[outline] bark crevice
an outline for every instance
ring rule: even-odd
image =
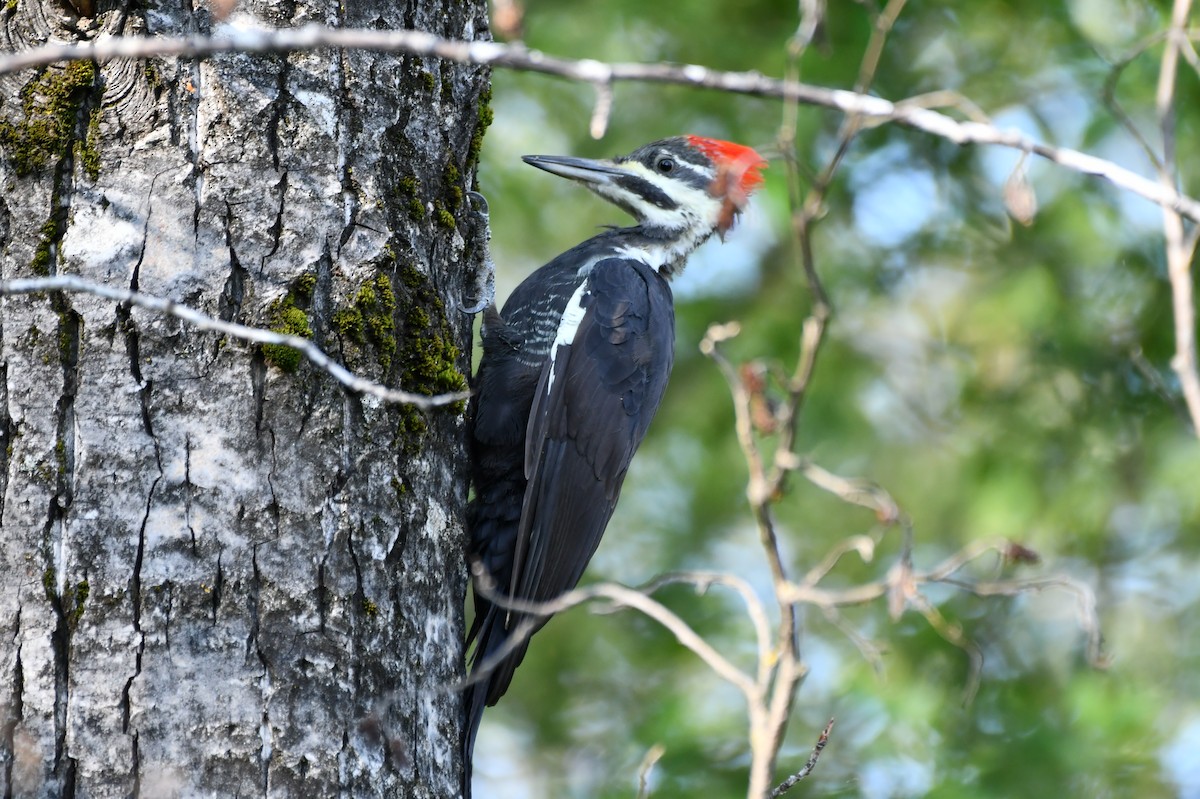
[[[218,616],[224,588],[224,575],[222,562],[223,552],[218,551],[217,555],[216,568],[211,595],[212,621],[214,627],[218,622]]]
[[[218,317],[227,322],[236,321],[241,311],[245,294],[245,283],[248,273],[239,260],[235,246],[233,228],[233,211],[230,203],[226,201],[224,227],[229,263],[229,272],[218,300]],[[220,346],[219,341],[216,347]]]
[[[9,472],[13,443],[17,435],[17,426],[13,420],[9,409],[8,386],[8,363],[0,360],[0,530],[4,525],[4,513],[8,490]],[[4,330],[2,318],[0,321],[0,353],[4,352]]]
[[[271,240],[271,247],[262,258],[259,265],[260,275],[265,269],[266,261],[277,253],[284,228],[284,218],[288,187],[288,170],[282,170],[276,188],[279,194],[279,199],[274,221],[268,229]]]
[[[11,692],[9,700],[8,715],[3,728],[0,732],[0,737],[3,741],[3,763],[5,792],[4,799],[13,799],[14,794],[13,777],[18,754],[16,746],[16,730],[24,715],[24,678],[22,658],[21,629],[21,608],[18,607],[15,617],[12,637],[15,647],[14,667],[11,676]]]
[[[184,434],[184,463],[183,486],[184,523],[189,533],[192,555],[198,558],[199,554],[196,532],[193,523],[193,484],[191,478],[192,443],[190,434]]]
[[[279,126],[289,106],[291,99],[288,89],[288,79],[290,67],[289,55],[285,53],[279,57],[280,67],[277,74],[276,87],[276,97],[272,100],[270,109],[271,113],[266,126],[266,145],[271,157],[273,168],[278,172],[280,168],[279,149],[279,138],[278,134]]]

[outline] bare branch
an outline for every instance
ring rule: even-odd
[[[654,594],[662,586],[684,583],[693,585],[698,592],[702,592],[712,585],[721,585],[732,589],[738,593],[745,605],[747,613],[755,630],[758,652],[759,672],[759,681],[764,683],[766,676],[762,670],[768,669],[771,658],[770,626],[766,611],[758,596],[748,582],[730,573],[714,572],[674,572],[661,575],[648,582],[637,587],[637,590],[647,594]]]
[[[1163,221],[1167,266],[1172,293],[1176,348],[1171,364],[1180,382],[1180,388],[1190,416],[1194,433],[1200,437],[1200,368],[1197,363],[1196,318],[1193,280],[1191,270],[1195,254],[1195,239],[1187,236],[1182,215],[1178,210],[1163,206]],[[1156,95],[1156,104],[1161,128],[1163,152],[1158,171],[1160,186],[1173,191],[1177,184],[1175,125],[1175,90],[1181,50],[1187,45],[1186,25],[1191,9],[1191,0],[1175,0],[1171,23],[1167,33]]]
[[[589,126],[590,136],[598,140],[604,137],[610,119],[614,96],[611,83],[601,83],[595,85],[596,97]]]
[[[637,795],[638,799],[646,799],[649,795],[649,775],[655,765],[665,753],[665,747],[660,743],[656,743],[648,750],[642,760],[638,770],[639,789]]]
[[[240,340],[262,344],[284,345],[296,349],[315,366],[330,375],[350,392],[369,395],[388,403],[410,405],[425,409],[451,404],[469,398],[469,392],[463,392],[430,396],[389,388],[354,374],[331,358],[308,339],[215,319],[187,306],[165,298],[88,281],[70,274],[44,278],[0,281],[0,296],[55,291],[89,294],[120,303],[126,303],[185,321],[197,329],[220,333]]]
[[[524,618],[508,631],[509,634],[502,646],[481,662],[474,664],[469,673],[462,679],[445,687],[446,693],[457,693],[488,678],[503,662],[508,656],[522,646],[538,630],[540,618]]]
[[[923,580],[934,582],[945,580],[953,575],[969,564],[991,551],[1002,555],[1011,549],[1012,543],[1006,539],[989,538],[969,543],[957,552],[946,558],[939,564],[922,575]]]
[[[1116,97],[1117,86],[1125,70],[1149,49],[1162,41],[1166,35],[1166,31],[1158,31],[1144,38],[1126,53],[1116,60],[1106,78],[1101,98],[1117,120],[1139,145],[1156,170],[1161,168],[1161,160],[1158,154],[1129,115]]]
[[[1081,629],[1087,637],[1087,660],[1094,668],[1107,668],[1110,658],[1103,652],[1102,637],[1095,593],[1089,585],[1064,575],[1055,575],[1035,578],[966,583],[948,579],[941,581],[982,597],[995,596],[1013,596],[1024,593],[1038,592],[1050,588],[1062,589],[1076,598],[1076,616]]]
[[[826,619],[844,635],[849,639],[877,675],[883,675],[885,668],[882,647],[856,630],[850,622],[834,607],[823,607],[821,610]]]
[[[718,675],[738,688],[752,705],[758,701],[759,691],[755,681],[728,660],[675,613],[640,590],[615,583],[602,583],[564,593],[554,600],[543,602],[531,602],[507,596],[496,590],[494,583],[479,563],[472,563],[475,589],[490,602],[499,607],[529,616],[545,618],[598,598],[608,599],[619,606],[635,609],[658,623],[674,635],[679,642],[695,654]]]
[[[841,556],[852,550],[862,551],[853,538],[831,552],[819,566],[810,571],[803,582],[787,584],[781,596],[787,601],[813,605],[823,610],[830,621],[849,634],[835,610],[840,607],[865,604],[887,596],[894,615],[910,606],[922,613],[939,634],[949,642],[964,649],[972,660],[973,670],[967,696],[972,695],[977,684],[978,648],[945,620],[919,591],[920,586],[932,583],[946,584],[980,597],[1004,595],[1012,596],[1055,588],[1075,596],[1078,623],[1087,638],[1087,655],[1089,663],[1101,669],[1108,664],[1102,649],[1101,633],[1095,593],[1088,585],[1064,575],[988,581],[963,580],[955,577],[964,567],[992,551],[1007,559],[1014,551],[1027,552],[1023,547],[1003,539],[990,539],[969,544],[926,571],[913,570],[903,556],[882,579],[841,589],[824,589],[817,584]],[[861,640],[856,633],[849,636],[862,651]],[[1021,558],[1028,561],[1032,553]]]
[[[819,736],[807,762],[802,768],[774,789],[770,795],[771,799],[776,799],[784,794],[812,773],[827,743],[834,724],[835,719],[831,718]]]
[[[818,465],[808,458],[798,458],[793,455],[791,460],[786,460],[781,456],[776,459],[783,467],[796,469],[815,486],[836,496],[844,502],[873,510],[881,523],[894,524],[900,520],[902,513],[898,504],[885,489],[868,481],[843,477],[833,473]]]
[[[805,575],[804,583],[808,585],[815,585],[836,566],[842,557],[852,551],[856,551],[864,562],[869,562],[873,559],[875,544],[874,540],[864,535],[855,535],[842,540],[834,547],[818,565],[814,567]]]
[[[549,56],[518,44],[445,40],[422,31],[386,31],[326,28],[310,24],[299,28],[270,30],[233,29],[227,25],[217,37],[151,38],[113,37],[75,44],[48,45],[0,57],[0,74],[64,61],[169,56],[194,58],[233,52],[258,53],[301,51],[326,48],[351,48],[427,56],[460,63],[536,72],[598,85],[622,81],[667,83],[753,96],[781,98],[810,105],[831,108],[875,122],[892,121],[944,138],[958,145],[991,144],[1034,154],[1075,172],[1097,177],[1196,221],[1200,221],[1200,201],[1106,160],[1072,149],[1049,146],[1014,130],[1002,130],[986,123],[957,121],[947,115],[902,101],[897,103],[865,94],[768,77],[756,72],[724,72],[697,65],[674,65],[659,63],[606,63],[590,59],[575,60]]]
[[[983,666],[983,654],[979,647],[965,635],[960,624],[950,622],[924,595],[914,591],[908,601],[926,620],[933,629],[947,642],[963,651],[969,659],[969,671],[962,695],[962,702],[964,706],[970,705],[977,694],[981,679]]]

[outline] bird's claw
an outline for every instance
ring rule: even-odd
[[[482,253],[482,264],[476,275],[475,283],[477,302],[473,304],[460,303],[459,308],[465,314],[474,315],[484,310],[493,303],[495,296],[495,270],[490,254],[489,207],[485,197],[481,193],[469,190],[466,195],[472,206],[472,213],[475,218],[472,234],[473,242]]]
[[[471,190],[467,190],[466,195],[471,202],[482,206],[475,212],[483,216],[486,221],[489,215],[489,207],[485,197],[481,193]]]
[[[460,303],[459,309],[462,313],[473,316],[479,313],[488,307],[492,303],[494,296],[486,296],[476,304],[468,306]]]

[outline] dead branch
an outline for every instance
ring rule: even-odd
[[[181,320],[198,329],[218,333],[251,343],[282,345],[296,349],[315,366],[337,380],[349,392],[373,396],[386,403],[410,405],[424,409],[447,405],[469,398],[469,392],[463,392],[430,396],[389,388],[354,374],[335,361],[309,340],[295,335],[289,335],[212,318],[188,306],[169,299],[92,282],[72,275],[60,275],[54,277],[0,281],[0,296],[57,291],[88,294],[124,304],[129,304]]]
[[[1176,351],[1170,363],[1178,378],[1195,434],[1200,437],[1200,371],[1197,364],[1196,322],[1193,279],[1191,271],[1196,251],[1196,239],[1187,235],[1182,214],[1178,210],[1163,206],[1163,222],[1167,268],[1172,293]],[[1162,157],[1157,169],[1160,185],[1173,190],[1178,182],[1176,163],[1175,110],[1176,81],[1181,53],[1189,47],[1186,28],[1192,5],[1191,0],[1175,0],[1170,26],[1167,31],[1156,96],[1162,139]]]
[[[607,599],[619,607],[631,608],[654,620],[674,635],[677,641],[695,654],[718,675],[738,688],[752,705],[757,702],[760,692],[758,685],[752,678],[728,660],[675,613],[651,597],[646,589],[629,587],[615,583],[602,583],[564,593],[555,599],[544,602],[531,602],[510,597],[498,591],[493,581],[477,561],[471,567],[475,589],[493,605],[540,620],[596,599]],[[476,670],[482,678],[488,671],[486,663]],[[536,623],[528,633],[513,638],[521,637],[516,646],[536,629]],[[659,587],[668,583],[660,580],[650,586]],[[501,658],[494,657],[490,661],[493,667]]]
[[[819,758],[827,743],[834,724],[835,719],[831,718],[819,736],[807,762],[801,769],[789,777],[772,791],[770,795],[771,799],[776,799],[784,794],[802,780],[811,774],[815,767]]]
[[[427,56],[459,63],[537,72],[601,86],[620,81],[633,81],[675,84],[739,94],[780,99],[838,110],[877,124],[892,121],[961,144],[991,144],[1037,155],[1066,169],[1105,180],[1194,221],[1200,221],[1200,201],[1107,160],[1072,149],[1051,146],[1018,132],[974,121],[962,121],[906,101],[892,102],[875,96],[774,78],[755,72],[724,72],[697,65],[674,65],[662,63],[606,63],[590,59],[575,60],[555,57],[515,44],[447,40],[421,31],[384,31],[353,29],[331,29],[315,25],[289,29],[247,29],[225,24],[217,37],[109,37],[90,42],[46,45],[18,53],[0,55],[0,74],[66,61],[161,57],[199,58],[224,53],[272,53],[332,48],[349,48]]]

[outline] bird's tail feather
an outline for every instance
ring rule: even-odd
[[[471,677],[476,678],[483,668],[487,672],[465,688],[464,704],[465,718],[462,750],[464,766],[463,798],[470,799],[473,756],[475,741],[485,707],[494,705],[508,689],[515,671],[527,652],[529,637],[535,628],[523,628],[519,614],[511,614],[506,627],[506,611],[490,604],[481,618],[472,628],[477,635],[475,648],[471,658]],[[519,633],[523,638],[518,642],[510,642],[511,635]]]

